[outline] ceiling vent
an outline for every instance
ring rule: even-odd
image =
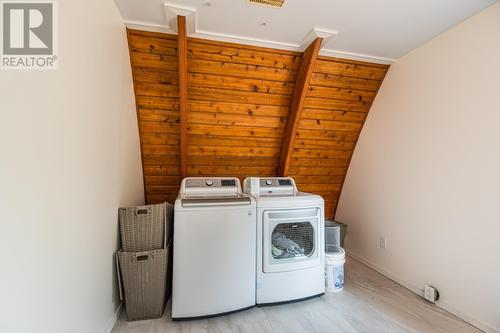
[[[248,0],[249,3],[251,3],[263,5],[275,7],[277,7],[279,8],[283,6],[285,0]]]

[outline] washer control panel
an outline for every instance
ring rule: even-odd
[[[232,187],[237,189],[238,185],[236,179],[228,178],[227,179],[221,178],[192,178],[186,179],[185,188],[219,188],[221,187],[228,188]]]

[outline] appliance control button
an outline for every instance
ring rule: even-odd
[[[268,186],[272,185],[272,180],[268,180],[270,179],[266,180],[265,184],[266,182],[266,185],[270,185]]]
[[[207,180],[206,183],[207,186],[212,186],[213,185],[213,181],[211,180]]]

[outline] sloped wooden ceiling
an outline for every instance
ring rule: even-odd
[[[186,176],[236,176],[242,179],[248,176],[276,176],[281,174],[280,160],[285,130],[302,57],[302,53],[191,38],[187,38],[187,137]],[[307,85],[302,111],[298,119],[286,174],[295,178],[300,190],[320,194],[325,198],[326,217],[333,217],[352,153],[365,119],[389,66],[318,56]],[[128,30],[128,36],[138,116],[146,199],[148,203],[175,200],[181,180],[180,153],[179,78],[177,35]]]

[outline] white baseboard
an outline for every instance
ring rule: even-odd
[[[111,333],[111,332],[119,317],[123,309],[123,303],[122,301],[116,309],[114,313],[109,319],[107,323],[105,328],[104,333]]]
[[[423,297],[424,291],[418,287],[404,280],[399,278],[391,272],[370,262],[364,258],[348,249],[345,249],[346,253],[351,257],[356,260],[362,263],[411,291],[420,296]],[[467,322],[472,325],[481,330],[488,333],[500,333],[500,329],[494,327],[477,319],[472,316],[457,309],[453,306],[447,303],[442,301],[437,301],[436,305],[448,312]]]

